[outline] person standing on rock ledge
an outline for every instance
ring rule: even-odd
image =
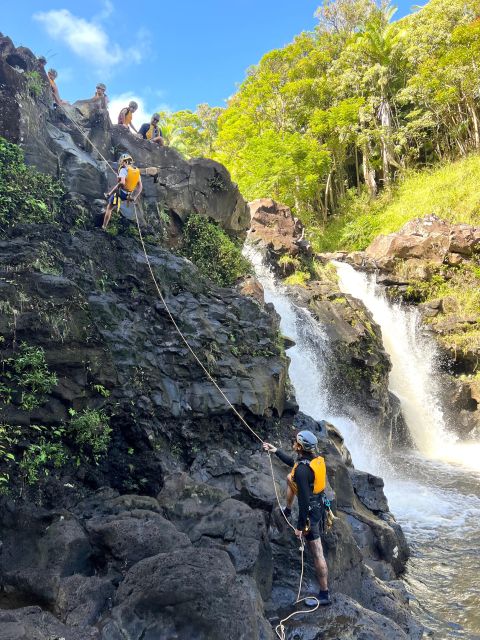
[[[297,454],[297,460],[280,450],[270,443],[265,442],[262,447],[269,453],[273,453],[283,462],[293,469],[287,477],[287,496],[286,507],[282,510],[286,518],[291,517],[291,509],[295,495],[297,494],[299,511],[295,535],[301,539],[303,535],[313,556],[315,569],[320,589],[318,595],[305,598],[305,604],[312,607],[317,605],[317,600],[321,606],[331,605],[331,601],[328,588],[328,568],[324,557],[321,539],[321,535],[324,531],[325,525],[326,510],[324,502],[326,483],[326,468],[324,458],[315,454],[315,450],[318,443],[317,437],[310,431],[300,431],[292,447]]]

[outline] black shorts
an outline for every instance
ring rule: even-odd
[[[305,536],[305,541],[311,541],[319,539],[324,532],[325,528],[325,508],[322,500],[317,500],[319,501],[312,502],[309,507],[309,529]]]

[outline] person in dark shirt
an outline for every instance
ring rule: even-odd
[[[159,126],[159,122],[160,118],[158,114],[154,114],[151,119],[151,123],[144,123],[140,128],[138,133],[145,139],[149,140],[160,145],[160,146],[164,146],[164,139],[162,135],[162,132]]]
[[[297,460],[269,443],[262,444],[267,453],[274,453],[278,458],[292,469],[287,478],[288,487],[287,494],[287,505],[283,511],[287,519],[291,514],[291,508],[295,495],[297,495],[299,512],[294,534],[301,539],[303,535],[313,556],[315,569],[320,589],[317,596],[304,599],[307,606],[316,606],[317,601],[322,605],[330,605],[331,601],[328,588],[328,568],[324,557],[321,538],[324,528],[326,510],[324,504],[324,492],[326,485],[326,469],[323,457],[316,455],[315,450],[318,443],[317,437],[311,431],[302,431],[297,434],[293,447],[297,455]]]

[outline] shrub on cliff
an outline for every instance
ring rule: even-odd
[[[184,242],[182,251],[183,255],[191,260],[203,274],[221,286],[228,286],[233,284],[237,279],[250,271],[250,264],[242,255],[240,247],[235,244],[222,229],[212,222],[197,214],[192,214],[188,219],[184,228]]]
[[[65,205],[66,197],[64,188],[60,182],[54,178],[25,165],[22,149],[0,137],[0,227],[6,227],[21,223],[34,223],[55,222]]]

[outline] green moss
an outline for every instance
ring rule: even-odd
[[[285,278],[284,282],[286,285],[295,286],[295,285],[300,286],[305,286],[311,278],[310,273],[303,271],[296,271],[296,272],[286,278]]]

